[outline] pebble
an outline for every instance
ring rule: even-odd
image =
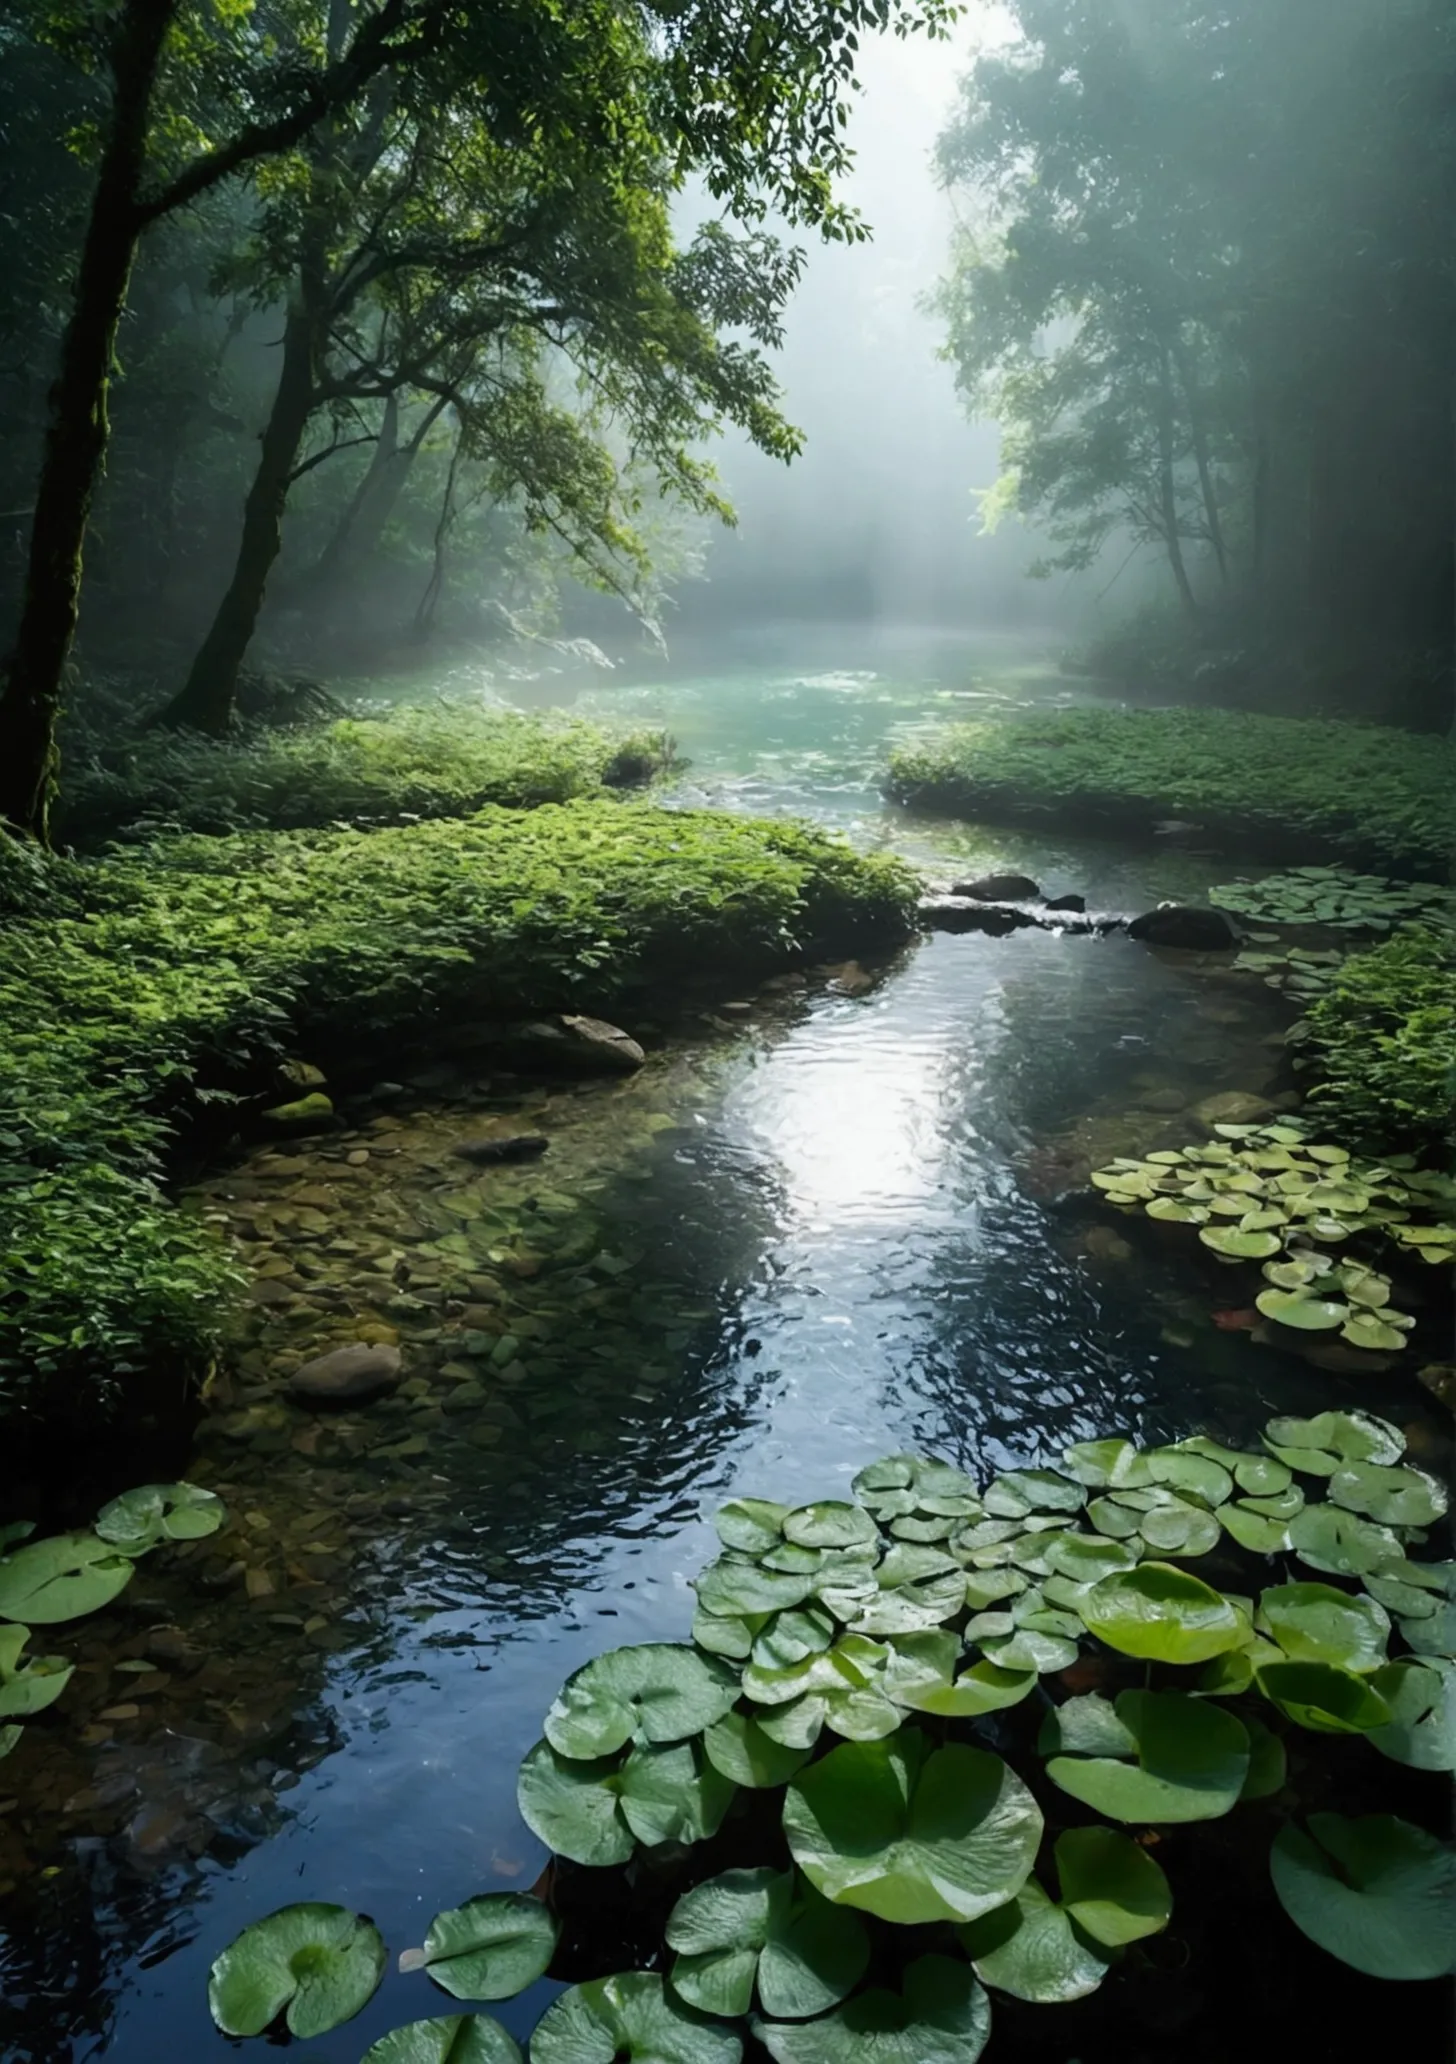
[[[98,1716],[99,1720],[116,1722],[133,1720],[140,1716],[140,1706],[133,1702],[124,1702],[113,1706],[102,1709]]]
[[[330,1404],[358,1402],[396,1390],[403,1374],[402,1356],[397,1346],[360,1341],[334,1349],[303,1364],[289,1379],[290,1394],[303,1404]]]

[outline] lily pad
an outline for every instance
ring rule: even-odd
[[[989,2038],[991,2015],[987,1997],[966,1963],[932,1954],[912,1961],[905,1969],[901,1994],[871,1988],[821,2019],[797,2024],[754,2020],[753,2032],[777,2064],[976,2064]]]
[[[543,1740],[532,1749],[522,1763],[518,1781],[518,1804],[525,1823],[554,1851],[580,1863],[597,1866],[626,1863],[639,1841],[649,1846],[669,1839],[691,1844],[718,1831],[735,1786],[692,1744],[635,1747],[626,1758],[566,1759]]]
[[[1056,1471],[1040,1469],[1004,1472],[993,1480],[983,1495],[983,1504],[987,1513],[997,1517],[1020,1518],[1032,1512],[1074,1513],[1080,1510],[1086,1501],[1086,1487],[1079,1482]]]
[[[734,1783],[753,1789],[775,1788],[787,1782],[809,1757],[811,1745],[800,1746],[784,1745],[765,1734],[754,1717],[733,1711],[704,1731],[703,1748],[710,1763]]]
[[[859,1505],[838,1501],[823,1501],[794,1509],[784,1517],[783,1532],[790,1542],[808,1548],[841,1548],[874,1546],[878,1541],[878,1529],[870,1515]]]
[[[782,1526],[790,1507],[755,1498],[738,1498],[729,1501],[716,1511],[713,1522],[716,1531],[726,1547],[754,1556],[766,1553],[783,1540]]]
[[[1062,1463],[1067,1473],[1085,1486],[1100,1489],[1150,1482],[1146,1462],[1133,1442],[1120,1437],[1077,1443],[1063,1452]]]
[[[18,1625],[0,1625],[0,1720],[26,1719],[49,1707],[64,1691],[76,1668],[65,1657],[53,1656],[33,1657],[23,1663],[19,1660],[29,1638],[30,1628]]]
[[[572,1674],[546,1715],[543,1732],[560,1755],[586,1760],[610,1754],[634,1739],[658,1744],[684,1740],[717,1721],[732,1707],[738,1694],[738,1675],[723,1662],[683,1644],[651,1643],[610,1650]]]
[[[1266,1589],[1260,1597],[1259,1621],[1292,1661],[1329,1663],[1360,1675],[1377,1670],[1385,1661],[1390,1627],[1389,1615],[1375,1600],[1319,1583],[1303,1582]]]
[[[849,1743],[808,1767],[789,1785],[782,1820],[791,1853],[810,1881],[834,1903],[855,1906],[902,1925],[937,1920],[971,1920],[1012,1898],[1029,1875],[1042,1831],[1042,1815],[1030,1793],[1000,1757],[960,1743],[934,1748],[920,1731],[904,1727],[895,1736],[875,1743]]]
[[[1376,1672],[1370,1683],[1392,1713],[1392,1724],[1369,1731],[1367,1740],[1392,1760],[1420,1770],[1456,1771],[1456,1664],[1445,1658],[1404,1657]]]
[[[1205,1245],[1227,1259],[1262,1259],[1279,1253],[1282,1243],[1277,1234],[1267,1229],[1243,1230],[1237,1227],[1205,1226],[1199,1228],[1198,1238]],[[1262,1292],[1258,1301],[1262,1304],[1263,1297],[1276,1293]]]
[[[1307,1505],[1288,1523],[1289,1542],[1301,1560],[1312,1567],[1331,1574],[1362,1575],[1400,1560],[1402,1549],[1399,1537],[1388,1527],[1330,1504]]]
[[[1233,1606],[1218,1592],[1189,1573],[1162,1562],[1143,1562],[1133,1570],[1112,1574],[1092,1587],[1083,1606],[1083,1617],[1090,1632],[1118,1652],[1151,1661],[1184,1664],[1197,1663],[1241,1644],[1245,1628]]]
[[[1350,1308],[1346,1303],[1323,1298],[1304,1290],[1286,1291],[1271,1287],[1258,1293],[1255,1300],[1258,1310],[1266,1317],[1284,1326],[1301,1331],[1325,1331],[1340,1328],[1350,1316]]]
[[[1388,1466],[1365,1462],[1348,1464],[1331,1476],[1328,1496],[1334,1504],[1367,1516],[1385,1525],[1423,1527],[1431,1524],[1445,1514],[1450,1500],[1445,1486],[1430,1473],[1407,1466]]]
[[[1456,1968],[1456,1850],[1408,1822],[1386,1814],[1350,1819],[1335,1813],[1310,1814],[1307,1832],[1292,1822],[1279,1832],[1271,1852],[1271,1870],[1276,1893],[1290,1918],[1316,1944],[1355,1969],[1383,1979],[1414,1981],[1445,1976]]]
[[[1209,1456],[1178,1446],[1169,1446],[1150,1451],[1145,1459],[1152,1482],[1171,1486],[1184,1496],[1198,1501],[1211,1509],[1232,1496],[1234,1485],[1230,1472]]]
[[[1155,1507],[1143,1514],[1139,1524],[1139,1534],[1148,1546],[1162,1554],[1198,1556],[1208,1553],[1217,1545],[1220,1533],[1219,1520],[1214,1513],[1179,1498],[1166,1504]]]
[[[737,2034],[673,1998],[659,1975],[642,1972],[630,1972],[570,1988],[551,2003],[531,2036],[532,2064],[632,2064],[740,2064],[743,2046]]]
[[[1389,1724],[1393,1717],[1387,1705],[1363,1677],[1330,1663],[1314,1661],[1288,1661],[1263,1664],[1256,1673],[1260,1688],[1287,1717],[1314,1732],[1337,1734],[1364,1733]]]
[[[1288,1522],[1253,1511],[1240,1500],[1221,1507],[1218,1515],[1220,1523],[1239,1544],[1252,1552],[1267,1555],[1283,1552],[1288,1546]]]
[[[360,2064],[525,2064],[524,2054],[512,2036],[494,2018],[483,2015],[452,2015],[413,2022],[384,2035],[367,2050]]]
[[[29,1543],[0,1560],[0,1619],[36,1624],[56,1624],[88,1614],[111,1602],[130,1581],[135,1569],[131,1560],[92,1532],[72,1532]]]
[[[1222,1707],[1181,1693],[1129,1690],[1115,1700],[1115,1719],[1133,1740],[1137,1762],[1106,1756],[1055,1755],[1047,1764],[1047,1775],[1063,1790],[1108,1818],[1131,1823],[1192,1821],[1220,1817],[1236,1804],[1248,1775],[1251,1752],[1247,1729]]]
[[[1070,1917],[1086,1935],[1105,1947],[1118,1947],[1162,1931],[1172,1914],[1172,1895],[1166,1876],[1153,1857],[1131,1838],[1107,1827],[1090,1826],[1065,1831],[1057,1840],[1054,1851],[1062,1901]]]
[[[377,1991],[387,1960],[384,1942],[373,1922],[338,1905],[308,1902],[287,1906],[248,1927],[214,1960],[209,1977],[208,2002],[216,2025],[228,2036],[260,2036],[284,2013],[289,2033],[304,2039],[321,2036],[359,2013]]]
[[[1284,1450],[1326,1450],[1347,1462],[1362,1461],[1389,1465],[1400,1461],[1406,1442],[1399,1428],[1371,1413],[1329,1411],[1308,1420],[1287,1417],[1275,1418],[1265,1427],[1264,1440],[1285,1461],[1291,1460]]]
[[[700,1605],[705,1612],[720,1618],[760,1615],[800,1605],[813,1594],[812,1580],[808,1576],[764,1569],[758,1562],[730,1553],[709,1564],[694,1581]]]
[[[732,1870],[692,1888],[675,1906],[667,1924],[666,1941],[677,1954],[670,1977],[674,1993],[703,2012],[736,2018],[751,2010],[755,1989],[765,2012],[779,2019],[804,2019],[837,2005],[861,1979],[869,1961],[869,1939],[863,1924],[850,1910],[832,1904],[792,1871]]]
[[[1014,1900],[959,1930],[960,1939],[982,1983],[1038,2005],[1062,2003],[1085,1997],[1099,1987],[1109,1967],[1109,1958],[1079,1932],[1065,1907],[1053,1901],[1034,1877],[1023,1885]]]
[[[193,1540],[208,1537],[218,1530],[226,1516],[226,1508],[215,1493],[186,1482],[142,1486],[122,1494],[103,1507],[95,1523],[95,1533],[122,1553],[134,1555],[142,1554],[163,1540]]]
[[[554,1916],[540,1900],[523,1895],[498,1893],[475,1897],[458,1908],[440,1912],[432,1922],[421,1951],[410,1957],[410,1968],[423,1968],[435,1983],[455,1998],[471,2000],[501,2000],[513,1997],[545,1973],[554,1952],[558,1931]]]

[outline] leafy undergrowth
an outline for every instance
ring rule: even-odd
[[[1417,875],[1442,877],[1451,847],[1456,751],[1447,739],[1334,721],[1260,716],[1215,709],[1124,710],[1082,708],[973,721],[893,754],[886,786],[891,798],[918,808],[967,816],[1109,817],[1123,830],[1148,829],[1159,819],[1188,816],[1217,836],[1344,853]]]
[[[1450,1146],[1456,1136],[1456,941],[1451,934],[1412,926],[1401,929],[1381,945],[1346,960],[1308,1016],[1309,1032],[1300,1053],[1317,1078],[1310,1092],[1311,1105],[1339,1136],[1371,1149]]]
[[[291,1041],[319,1037],[377,1052],[465,1017],[567,1007],[606,1009],[636,984],[666,974],[768,965],[814,943],[906,935],[916,891],[908,872],[796,826],[601,799],[389,829],[274,832],[169,839],[95,863],[38,860],[0,847],[0,1012],[8,1029],[0,1060],[0,1419],[35,1422],[63,1414],[73,1429],[104,1420],[143,1370],[195,1374],[212,1352],[235,1273],[220,1244],[169,1206],[158,1183],[170,1137],[207,1100],[253,1087]]]
[[[91,850],[109,841],[142,842],[176,830],[217,835],[252,829],[351,825],[359,828],[465,815],[492,804],[526,808],[649,781],[672,763],[671,743],[659,734],[612,735],[581,721],[528,717],[466,703],[441,703],[428,707],[398,707],[299,729],[256,728],[219,742],[193,734],[146,731],[71,760],[56,815],[57,842]]]

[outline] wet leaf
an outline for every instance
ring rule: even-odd
[[[348,2021],[368,2004],[381,1981],[387,1960],[383,1939],[371,1921],[335,1904],[301,1903],[285,1907],[246,1928],[211,1966],[208,1995],[213,2020],[226,2035],[259,2036],[284,2013],[289,2032],[302,2039],[320,2036]]]
[[[559,1754],[582,1760],[611,1754],[632,1739],[660,1744],[687,1739],[722,1717],[736,1701],[739,1679],[729,1665],[686,1644],[650,1643],[616,1649],[593,1659],[571,1676],[545,1716],[544,1734]]]
[[[524,2052],[499,2022],[486,2015],[452,2015],[413,2022],[388,2033],[370,2046],[360,2064],[525,2064]]]
[[[1055,1755],[1047,1764],[1047,1775],[1063,1790],[1109,1818],[1131,1823],[1192,1821],[1222,1816],[1237,1802],[1249,1773],[1251,1754],[1248,1732],[1232,1714],[1215,1704],[1177,1692],[1125,1691],[1115,1701],[1115,1719],[1133,1740],[1136,1762],[1109,1756]]]
[[[545,1973],[554,1952],[558,1930],[553,1915],[538,1899],[510,1893],[494,1893],[475,1897],[458,1908],[442,1911],[432,1922],[423,1946],[421,1965],[436,1984],[456,1998],[471,2000],[500,2000],[513,1997]]]
[[[901,1994],[871,1988],[821,2019],[797,2024],[754,2020],[753,2031],[777,2064],[976,2064],[990,2035],[990,2008],[985,1994],[966,1963],[933,1954],[913,1960],[905,1969]]]
[[[30,1624],[56,1624],[88,1614],[111,1602],[130,1581],[135,1569],[132,1561],[93,1533],[73,1532],[29,1543],[0,1560],[0,1618]]]
[[[1091,1587],[1082,1614],[1089,1631],[1117,1651],[1150,1661],[1186,1664],[1199,1662],[1241,1644],[1245,1628],[1233,1606],[1222,1595],[1191,1574],[1160,1562],[1144,1562],[1134,1569],[1109,1576]]]
[[[670,1975],[673,1992],[701,2011],[735,2018],[750,2011],[756,1989],[765,2012],[782,2019],[804,2019],[833,2007],[858,1984],[869,1962],[869,1940],[862,1922],[849,1910],[833,1905],[792,1871],[732,1870],[695,1887],[679,1900],[668,1921],[665,1939],[678,1954]]]
[[[743,2047],[737,2034],[673,1998],[657,1974],[630,1972],[570,1988],[550,2004],[531,2037],[532,2064],[740,2064]]]
[[[1275,1892],[1292,1920],[1314,1943],[1356,1969],[1378,1978],[1414,1981],[1448,1975],[1456,1966],[1456,1851],[1421,1829],[1388,1814],[1350,1820],[1336,1813],[1310,1814],[1306,1832],[1292,1822],[1279,1832],[1270,1855]]]

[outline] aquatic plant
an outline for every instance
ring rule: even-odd
[[[171,1132],[207,1101],[236,1102],[242,1088],[266,1082],[289,1041],[303,1036],[384,1053],[428,1029],[482,1013],[606,1007],[632,986],[709,969],[762,970],[814,945],[908,935],[917,888],[908,870],[800,826],[612,801],[585,801],[363,833],[338,830],[174,839],[93,864],[5,862],[0,888],[20,909],[0,935],[0,1245],[7,1262],[0,1298],[0,1418],[11,1424],[64,1419],[69,1435],[106,1421],[149,1368],[182,1382],[206,1368],[243,1277],[210,1230],[172,1209],[159,1186]]]
[[[1322,1124],[1369,1152],[1408,1147],[1449,1153],[1456,1131],[1456,935],[1408,925],[1370,951],[1346,959],[1308,1013],[1307,1034],[1296,1054],[1311,1079],[1309,1102]]]
[[[1456,1257],[1456,1180],[1399,1155],[1378,1163],[1353,1156],[1345,1148],[1311,1138],[1308,1124],[1292,1120],[1268,1125],[1217,1123],[1211,1143],[1117,1158],[1090,1178],[1111,1204],[1158,1220],[1196,1227],[1201,1244],[1226,1261],[1260,1260],[1269,1285],[1255,1300],[1264,1317],[1299,1331],[1334,1330],[1355,1346],[1390,1351],[1401,1349],[1414,1319],[1390,1306],[1391,1279],[1355,1255],[1324,1253],[1367,1232],[1398,1246],[1405,1257],[1447,1267]]]
[[[222,1501],[213,1493],[190,1483],[145,1485],[107,1502],[91,1530],[76,1530],[32,1541],[33,1524],[13,1521],[0,1528],[0,1623],[0,1659],[0,1722],[0,1758],[16,1748],[23,1731],[16,1723],[50,1707],[68,1685],[75,1667],[63,1657],[47,1655],[20,1662],[34,1624],[57,1625],[96,1611],[116,1599],[131,1581],[136,1559],[166,1540],[195,1540],[214,1534],[227,1516]]]
[[[1358,854],[1369,863],[1439,878],[1446,872],[1452,837],[1452,798],[1456,793],[1456,748],[1448,739],[1331,720],[1265,716],[1210,708],[1109,709],[1072,708],[979,719],[892,754],[885,789],[894,800],[922,809],[985,819],[1082,815],[1149,832],[1159,820],[1187,816],[1221,840],[1288,846],[1296,838],[1307,850]]]
[[[1385,932],[1408,921],[1446,930],[1456,929],[1456,892],[1434,881],[1401,882],[1335,865],[1307,865],[1252,880],[1241,879],[1209,889],[1207,900],[1257,922]]]
[[[1075,1443],[1053,1466],[1006,1470],[984,1485],[942,1461],[897,1454],[860,1470],[852,1496],[792,1507],[736,1497],[715,1515],[721,1552],[698,1576],[693,1640],[611,1650],[569,1679],[520,1775],[522,1817],[579,1876],[643,1859],[646,1870],[604,1877],[583,1911],[670,1898],[659,1967],[574,1983],[548,2006],[528,2046],[532,2064],[636,2058],[667,2064],[735,2064],[749,2034],[780,2064],[973,2064],[992,2034],[992,1994],[1044,2005],[1085,1998],[1144,1941],[1176,1925],[1178,1886],[1145,1831],[1178,1824],[1194,1832],[1171,1857],[1197,1870],[1196,1828],[1238,1810],[1263,1815],[1273,1891],[1289,1920],[1316,1946],[1369,1975],[1403,1982],[1456,1970],[1456,1847],[1396,1815],[1301,1810],[1307,1782],[1322,1795],[1321,1744],[1356,1737],[1415,1772],[1456,1770],[1456,1562],[1422,1558],[1448,1504],[1444,1485],[1406,1462],[1401,1430],[1368,1413],[1271,1420],[1256,1448],[1239,1450],[1202,1435],[1147,1450],[1120,1436]],[[429,1945],[481,1944],[484,1959],[460,1998],[496,1998],[519,1944],[521,1988],[547,1967],[557,1933],[550,1888],[541,1898],[492,1893],[439,1920],[401,1968],[430,1970]],[[375,2064],[457,2057],[444,2036],[396,2034],[368,2053]],[[513,2057],[510,2038],[485,2019],[447,2024],[463,2058]],[[1046,1785],[1099,1816],[1046,1839]],[[1239,1588],[1225,1589],[1184,1565],[1215,1550],[1242,1563]]]

